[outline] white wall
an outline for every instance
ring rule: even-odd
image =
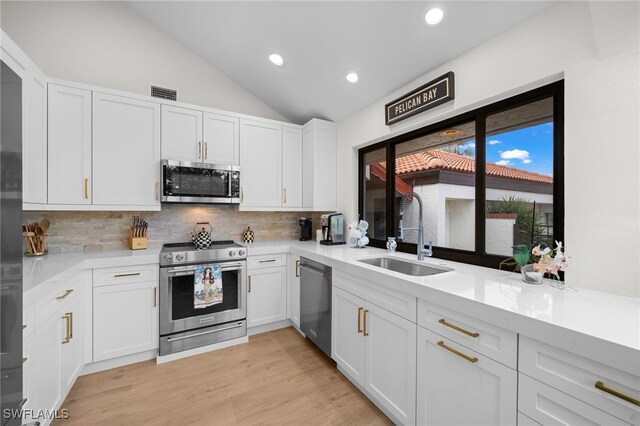
[[[147,95],[149,82],[178,90],[178,101],[274,119],[288,121],[280,114],[145,19],[121,2],[72,1],[68,2],[22,2],[2,1],[0,8],[2,28],[48,76],[85,83]]]
[[[418,79],[338,124],[339,176],[338,208],[349,218],[357,213],[357,148],[378,141],[412,128],[421,127],[565,77],[565,244],[571,260],[565,279],[569,285],[640,297],[640,164],[639,141],[640,93],[639,82],[640,5],[636,2],[559,2],[534,17],[471,50]],[[455,72],[456,97],[454,101],[389,127],[384,125],[384,104],[448,71]]]

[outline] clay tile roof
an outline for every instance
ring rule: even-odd
[[[471,173],[475,173],[475,159],[461,155],[447,152],[440,150],[430,150],[409,155],[396,159],[396,173],[399,175],[423,171],[443,169]],[[513,179],[542,183],[553,184],[553,177],[506,166],[493,163],[486,163],[487,175]]]

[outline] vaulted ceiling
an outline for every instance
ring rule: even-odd
[[[553,1],[362,1],[354,2],[320,1],[247,2],[243,1],[128,1],[131,7],[294,123],[303,123],[313,117],[339,121],[355,113],[431,70],[548,7]],[[425,24],[424,13],[434,5],[444,10],[444,18],[440,24],[433,26]],[[275,52],[283,56],[285,65],[278,67],[269,62],[268,56]],[[345,77],[350,70],[358,73],[359,81],[353,85]]]

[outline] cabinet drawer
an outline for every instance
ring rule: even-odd
[[[629,423],[634,424],[640,424],[640,406],[606,391],[610,389],[632,398],[636,401],[640,400],[640,376],[621,371],[614,367],[597,362],[577,354],[566,351],[520,335],[519,370],[523,373]],[[604,390],[596,387],[597,383],[604,384]]]
[[[46,295],[35,302],[35,328],[39,327],[43,324],[61,307],[74,295],[81,291],[82,279],[82,271],[76,271],[77,276],[66,279],[61,279],[52,284],[49,288],[47,283],[43,285],[43,292],[46,291]]]
[[[149,264],[147,265],[138,265],[122,267],[104,268],[93,270],[93,286],[95,287],[109,285],[149,281],[159,281],[159,264]]]
[[[378,285],[351,275],[346,275],[334,269],[332,277],[332,284],[346,291],[387,310],[416,324],[416,308],[417,298],[390,288]]]
[[[273,267],[286,266],[286,253],[281,253],[279,254],[268,255],[250,256],[248,258],[248,263],[247,265],[248,269],[256,269]]]
[[[574,425],[578,426],[591,425],[628,425],[625,422],[590,405],[527,376],[519,373],[518,411],[537,422],[546,425]]]
[[[511,368],[516,370],[517,360],[517,334],[513,332],[476,319],[469,316],[423,300],[418,300],[418,324],[428,329],[482,354]]]
[[[31,335],[35,328],[35,308],[33,304],[28,304],[30,305],[23,306],[23,322],[22,326],[23,332],[23,338],[26,338]]]

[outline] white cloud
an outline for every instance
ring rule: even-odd
[[[525,164],[528,164],[532,162],[532,160],[530,159],[526,159],[524,160],[521,161]]]
[[[476,146],[477,145],[473,142],[470,142],[465,145],[465,146],[469,148],[475,148]]]
[[[503,160],[507,160],[516,159],[521,160],[523,163],[528,164],[524,161],[531,161],[529,158],[529,152],[525,150],[514,149],[512,150],[505,151],[500,154],[500,156]]]
[[[508,160],[502,160],[498,161],[494,164],[506,166],[510,164],[511,162]]]
[[[490,145],[495,145],[500,144],[503,142],[499,140],[491,140],[487,143]]]

